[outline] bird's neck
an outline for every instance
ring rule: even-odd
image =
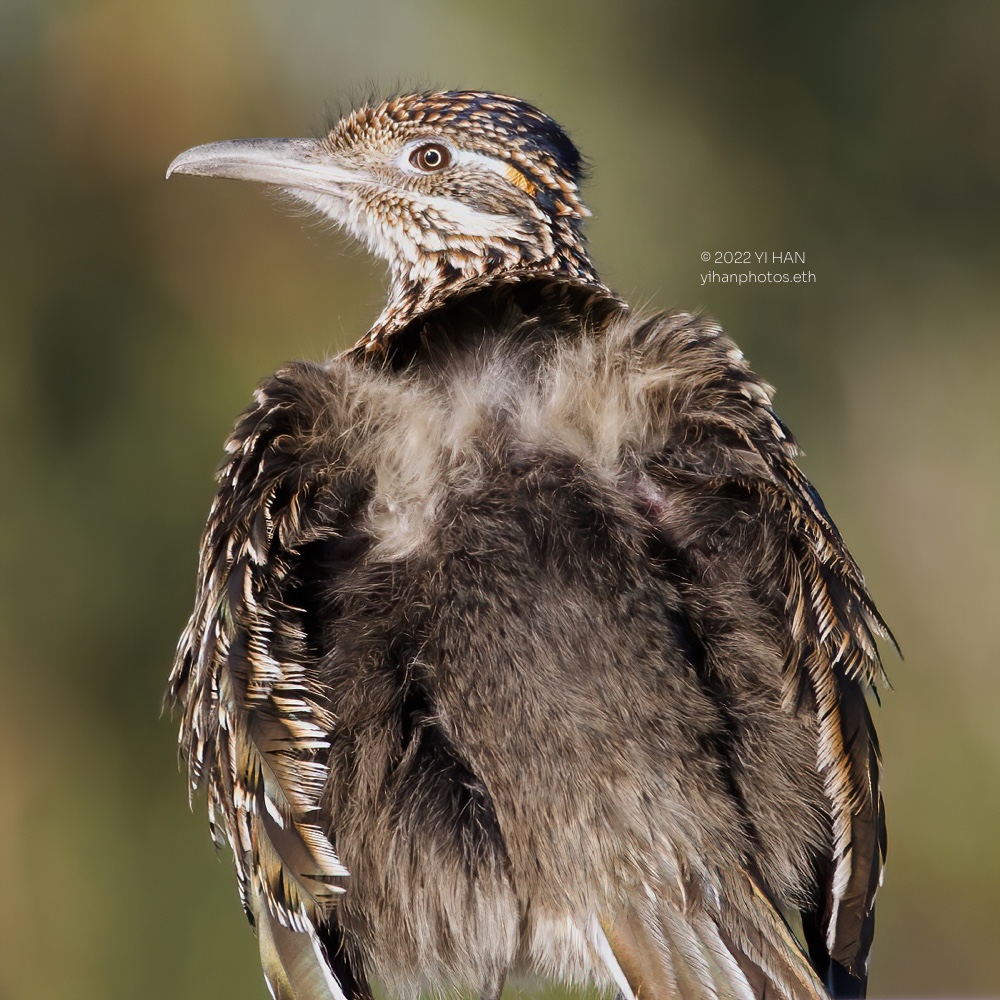
[[[392,261],[390,267],[390,286],[386,306],[369,331],[355,347],[372,350],[386,346],[398,332],[419,316],[443,305],[452,297],[462,295],[477,287],[484,287],[492,280],[514,280],[550,274],[565,277],[575,283],[583,283],[605,288],[590,259],[583,241],[569,223],[557,220],[553,240],[547,242],[547,252],[539,253],[536,245],[531,247],[503,245],[491,246],[478,253],[446,251],[418,256],[414,262]]]

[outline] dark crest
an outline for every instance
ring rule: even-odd
[[[579,197],[579,186],[586,174],[584,160],[570,138],[557,122],[526,101],[509,96],[477,91],[450,91],[401,96],[390,100],[371,113],[382,114],[395,121],[438,126],[454,135],[475,136],[477,148],[506,157],[526,179],[536,200],[552,215],[582,217],[588,214]]]

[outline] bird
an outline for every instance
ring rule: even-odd
[[[624,1000],[864,997],[886,845],[879,748],[869,704],[887,684],[877,640],[893,638],[821,497],[797,465],[797,443],[773,410],[773,390],[715,321],[697,312],[633,310],[595,271],[584,232],[584,160],[562,126],[525,100],[493,92],[452,90],[402,94],[365,102],[314,138],[215,141],[180,153],[166,173],[243,179],[268,185],[351,235],[389,267],[386,307],[355,345],[325,362],[293,362],[263,381],[229,437],[200,551],[194,607],[179,642],[166,696],[178,712],[190,796],[205,788],[212,837],[232,851],[241,901],[257,938],[271,996],[301,1000],[467,995],[496,1000],[509,982],[591,987]]]

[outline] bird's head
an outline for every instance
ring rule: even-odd
[[[398,326],[468,282],[496,272],[552,271],[585,281],[599,282],[586,251],[580,225],[589,212],[580,198],[581,157],[559,124],[522,100],[484,92],[439,92],[406,95],[359,109],[339,120],[324,137],[316,139],[252,139],[217,142],[195,147],[176,157],[167,172],[229,177],[271,183],[343,227],[389,263],[391,282],[389,303],[373,330],[376,334]]]

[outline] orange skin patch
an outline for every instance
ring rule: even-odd
[[[533,183],[512,165],[508,165],[506,169],[506,176],[512,184],[528,194],[529,196],[534,197],[537,189]]]

